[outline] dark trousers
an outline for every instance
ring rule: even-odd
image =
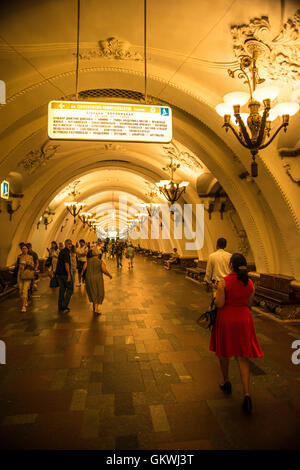
[[[57,280],[59,285],[58,310],[63,310],[67,308],[69,304],[71,297],[73,293],[73,281],[67,282],[67,276],[60,275],[56,275]]]
[[[78,260],[77,267],[78,265],[78,269],[79,279],[81,275],[82,282],[83,281],[85,281],[86,269],[83,274],[83,269],[85,262],[79,261]]]
[[[122,266],[122,255],[118,255],[117,253],[116,258],[117,262],[117,266],[118,268],[121,264]]]

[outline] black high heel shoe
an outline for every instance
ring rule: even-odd
[[[226,381],[223,385],[220,385],[220,389],[225,393],[227,394],[231,394],[232,389],[231,384],[231,382],[230,381]]]
[[[242,406],[243,411],[247,414],[251,414],[252,410],[252,401],[250,396],[246,395],[244,398],[244,400]]]

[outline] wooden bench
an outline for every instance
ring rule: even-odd
[[[196,262],[196,266],[194,267],[188,267],[186,270],[186,276],[187,278],[200,283],[204,281],[204,277],[206,272],[207,261],[203,260],[195,260]]]
[[[152,259],[156,261],[157,263],[157,261],[162,259],[163,258],[163,254],[161,252],[157,251],[158,252],[153,252],[156,254],[153,254]]]
[[[189,267],[193,265],[194,263],[194,258],[188,257],[181,257],[175,262],[177,263],[172,263],[170,266],[170,268],[174,269],[177,271],[183,272],[185,273],[187,267]],[[167,267],[167,263],[165,263],[165,267]],[[170,257],[172,254],[169,255],[169,256]],[[163,260],[166,261],[167,259]]]
[[[15,292],[17,289],[17,279],[14,275],[14,270],[15,266],[10,266],[12,267],[4,267],[0,268],[0,299],[4,298],[10,294]]]
[[[293,277],[279,274],[269,274],[263,273],[259,274],[252,272],[249,277],[253,280],[255,287],[255,292],[254,305],[260,306],[265,311],[278,315],[283,319],[293,319],[300,318],[300,298],[296,287],[294,286],[295,282]]]

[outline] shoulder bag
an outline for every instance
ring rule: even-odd
[[[21,272],[20,275],[20,279],[23,280],[33,280],[34,278],[34,269],[31,265],[27,264],[25,264],[24,268]]]
[[[215,306],[215,299],[213,299],[210,305],[210,307],[207,311],[200,315],[200,317],[196,320],[199,325],[203,325],[207,328],[211,329],[215,323],[216,321],[218,309],[219,308]]]

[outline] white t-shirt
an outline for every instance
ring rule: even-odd
[[[77,254],[78,261],[85,262],[87,261],[87,257],[88,249],[85,245],[83,247],[79,246],[76,250],[76,254]]]
[[[227,252],[222,249],[218,249],[218,250],[210,255],[209,256],[206,270],[206,274],[204,280],[210,282],[213,280],[218,280],[230,274],[229,264],[231,256],[231,253]]]

